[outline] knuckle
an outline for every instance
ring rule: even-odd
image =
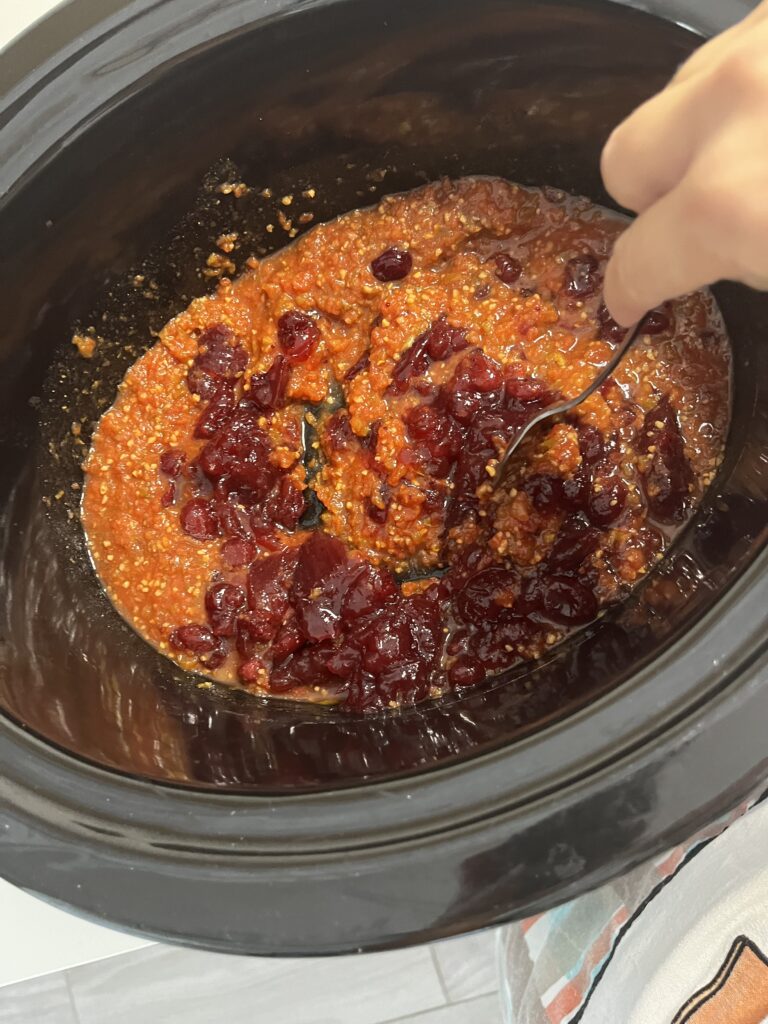
[[[768,204],[754,202],[754,192],[736,178],[724,177],[708,179],[697,177],[690,182],[687,188],[683,215],[702,248],[721,275],[729,274],[743,278],[755,265],[755,253],[764,251],[763,239],[768,235]]]
[[[615,201],[627,209],[636,209],[638,200],[633,171],[635,164],[632,154],[633,146],[631,134],[624,130],[622,126],[614,131],[606,143],[601,156],[601,172],[605,188]]]
[[[740,221],[744,214],[744,203],[743,196],[728,180],[721,178],[713,178],[702,175],[691,179],[686,186],[683,208],[683,216],[690,227],[701,230],[708,233],[726,231],[734,226],[734,221]]]
[[[745,98],[755,97],[762,98],[768,96],[768,64],[762,51],[757,52],[750,48],[742,48],[727,56],[719,65],[715,74],[716,86],[725,90],[727,94]]]

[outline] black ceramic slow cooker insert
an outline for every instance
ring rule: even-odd
[[[217,686],[205,691],[142,641],[112,609],[89,564],[77,515],[79,467],[88,434],[72,434],[72,421],[93,421],[130,362],[168,318],[212,286],[197,270],[221,229],[239,230],[254,253],[275,248],[250,206],[215,189],[223,174],[283,191],[314,185],[318,220],[446,174],[497,174],[526,184],[553,185],[607,204],[598,172],[599,152],[612,126],[663,84],[705,35],[725,27],[751,6],[734,0],[658,0],[646,11],[607,0],[342,0],[316,3],[293,0],[71,0],[11,47],[0,61],[0,296],[0,871],[7,879],[91,916],[162,938],[228,951],[286,955],[374,949],[431,939],[528,915],[585,891],[687,836],[735,803],[767,774],[768,624],[768,297],[729,283],[716,291],[734,346],[734,415],[724,467],[699,512],[662,567],[634,597],[535,666],[525,666],[465,697],[366,718],[260,698]],[[106,361],[79,359],[69,339],[77,325],[125,340],[125,352]],[[127,285],[143,267],[159,285],[151,296]]]

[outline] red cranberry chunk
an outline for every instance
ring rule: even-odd
[[[623,340],[626,333],[626,329],[617,323],[611,316],[606,306],[602,303],[597,311],[598,331],[598,338],[609,342],[613,344],[617,344]]]
[[[241,492],[243,500],[253,503],[265,499],[279,476],[279,470],[269,459],[271,444],[266,434],[258,425],[258,413],[252,409],[238,409],[226,425],[202,450],[198,458],[198,463],[205,476],[216,486],[218,491],[225,494]]]
[[[257,509],[251,516],[251,533],[253,541],[259,548],[269,552],[276,552],[282,550],[283,546],[281,539],[276,536],[273,528],[265,527],[260,520]]]
[[[665,312],[661,310],[653,310],[644,317],[641,325],[642,333],[650,335],[658,335],[669,331],[673,325],[670,316]]]
[[[523,406],[530,405],[545,406],[552,403],[555,397],[544,382],[535,378],[527,377],[510,377],[505,379],[505,393],[508,400],[513,403],[518,403]]]
[[[291,655],[279,666],[273,669],[270,678],[269,685],[272,692],[287,693],[299,686],[327,685],[333,681],[326,667],[326,663],[333,650],[329,644],[319,644],[315,646],[301,648]]]
[[[247,582],[248,602],[253,622],[264,626],[264,632],[269,636],[275,635],[289,608],[289,598],[298,556],[295,549],[288,549],[280,553],[274,554],[253,563],[250,568]]]
[[[599,262],[595,254],[587,250],[567,261],[564,276],[564,289],[566,294],[574,298],[583,298],[593,295],[598,291],[600,283]]]
[[[419,442],[427,456],[425,468],[430,475],[439,479],[447,476],[453,463],[460,453],[462,444],[462,432],[451,418],[442,413],[434,406],[423,405],[415,407],[409,411],[406,421],[410,437]]]
[[[252,684],[266,678],[266,666],[262,659],[256,657],[252,657],[240,665],[238,672],[240,680],[246,684]]]
[[[322,428],[322,437],[331,452],[340,452],[345,450],[355,443],[356,437],[352,430],[347,410],[338,410],[329,417]]]
[[[474,515],[478,508],[477,490],[481,482],[488,478],[484,470],[489,460],[495,456],[496,449],[479,430],[470,430],[466,437],[456,465],[446,518],[446,524],[449,529],[461,522],[470,515]]]
[[[562,484],[562,502],[564,510],[574,512],[586,509],[588,502],[590,479],[586,470],[582,467],[571,476],[564,478]]]
[[[186,380],[188,389],[194,394],[199,395],[202,400],[206,401],[212,398],[218,391],[222,383],[221,379],[202,370],[196,362],[192,366],[188,371]]]
[[[441,402],[452,417],[462,424],[468,424],[483,413],[490,413],[499,409],[503,400],[502,375],[499,365],[476,349],[465,357],[457,368],[451,381],[443,388]]]
[[[297,623],[295,617],[290,617],[283,622],[271,644],[270,651],[273,663],[278,664],[283,661],[302,646],[304,640]]]
[[[201,335],[198,341],[199,354],[196,358],[195,362],[199,369],[208,374],[227,380],[234,380],[242,374],[248,363],[248,355],[243,347],[235,343],[233,331],[224,325],[218,324],[207,328]]]
[[[349,679],[359,670],[361,654],[359,650],[342,643],[342,645],[332,653],[326,662],[326,666],[329,672],[342,679]]]
[[[588,425],[583,425],[578,428],[577,433],[579,448],[582,459],[587,466],[592,466],[604,459],[606,450],[602,435],[598,429]]]
[[[229,569],[239,568],[249,564],[254,559],[256,551],[255,546],[251,541],[238,537],[232,537],[224,543],[221,549],[221,556],[223,564]]]
[[[285,356],[278,353],[268,371],[252,376],[244,400],[249,403],[266,412],[273,411],[279,408],[283,405],[290,374],[289,363]]]
[[[588,502],[587,513],[591,522],[597,526],[606,527],[615,522],[621,515],[625,509],[628,492],[627,485],[616,472],[608,475],[597,475],[590,489]]]
[[[536,511],[543,513],[559,512],[564,508],[563,479],[550,474],[532,474],[523,482],[523,489],[530,499]]]
[[[203,656],[198,659],[203,666],[209,670],[213,671],[221,667],[227,659],[229,652],[229,648],[227,642],[222,638],[217,638],[214,648],[211,652]]]
[[[601,536],[600,531],[590,526],[580,517],[574,517],[565,521],[558,532],[556,540],[547,557],[547,564],[550,569],[556,572],[568,572],[575,571],[586,563],[589,558],[598,548]]]
[[[391,382],[388,389],[388,393],[401,393],[405,391],[411,378],[420,376],[427,370],[430,364],[430,358],[428,353],[429,331],[425,331],[415,339],[413,343],[401,354],[393,370]]]
[[[468,655],[463,655],[458,657],[448,670],[448,678],[451,685],[459,687],[473,686],[483,681],[486,675],[485,669],[481,663]]]
[[[199,352],[187,375],[187,383],[190,390],[206,400],[210,400],[225,382],[233,385],[237,378],[242,375],[248,363],[248,355],[244,348],[233,341],[234,335],[231,329],[220,323],[206,329],[198,340]]]
[[[167,486],[161,497],[161,506],[165,508],[175,503],[176,497],[176,487],[174,481],[169,481]]]
[[[597,617],[598,603],[594,593],[583,584],[572,578],[564,576],[546,576],[542,581],[541,587],[542,609],[545,615],[556,623],[570,626],[585,624]]]
[[[195,539],[201,541],[211,540],[219,535],[219,523],[216,515],[214,503],[203,498],[194,498],[187,502],[181,510],[180,519],[182,530]]]
[[[299,628],[307,640],[315,642],[333,638],[338,631],[338,626],[345,595],[358,566],[351,567],[345,547],[340,541],[322,533],[314,532],[300,547],[291,598]]]
[[[473,654],[488,673],[500,671],[508,667],[515,659],[515,652],[522,643],[529,643],[535,635],[541,631],[541,627],[528,619],[513,615],[507,615],[496,623],[492,629],[480,633],[476,638],[476,646]]]
[[[361,669],[357,669],[351,678],[347,681],[343,690],[345,697],[343,708],[347,711],[361,713],[368,710],[382,707],[384,703],[380,694],[375,687],[375,680]]]
[[[245,615],[237,618],[236,623],[235,643],[238,654],[244,660],[250,659],[258,647],[270,641],[275,633],[274,623],[269,619],[257,616]]]
[[[388,282],[403,279],[411,272],[413,261],[410,252],[395,247],[391,247],[385,250],[372,261],[370,266],[373,276],[381,282]]]
[[[370,360],[369,352],[367,350],[347,371],[344,377],[345,382],[351,382],[359,373],[363,372],[369,368]]]
[[[494,258],[496,276],[504,283],[510,285],[516,283],[522,275],[523,267],[521,262],[511,255],[504,253],[499,253]]]
[[[390,664],[379,673],[376,679],[376,691],[380,695],[379,706],[386,706],[393,702],[398,703],[405,701],[412,702],[420,700],[427,696],[429,692],[429,672],[426,666],[417,658]]]
[[[376,504],[368,497],[365,503],[366,514],[371,520],[379,525],[386,523],[388,515],[388,510],[387,506],[381,506]]]
[[[427,353],[432,360],[438,361],[446,359],[451,355],[464,349],[468,346],[465,328],[456,327],[448,323],[446,318],[443,314],[429,328],[427,340]]]
[[[533,474],[524,481],[522,488],[531,500],[536,510],[541,513],[574,512],[586,507],[589,496],[590,479],[583,470],[575,472],[572,477],[563,478],[548,474]]]
[[[304,494],[297,484],[287,476],[282,476],[263,506],[267,520],[276,524],[287,530],[295,530],[306,508]]]
[[[300,363],[306,361],[318,346],[321,336],[319,328],[314,318],[299,310],[294,309],[283,314],[278,321],[278,342],[287,360],[291,363]]]
[[[439,600],[439,593],[436,587],[432,587],[427,590],[404,599],[403,603],[408,619],[408,623],[411,634],[414,653],[424,664],[433,665],[441,653],[444,646],[445,636],[443,631],[444,617]]]
[[[245,606],[246,596],[244,589],[237,585],[219,581],[208,588],[205,597],[205,605],[208,618],[212,630],[215,635],[223,637],[235,636],[235,625],[236,614]]]
[[[477,348],[465,356],[460,365],[455,379],[457,385],[470,388],[484,394],[495,391],[500,388],[503,380],[503,374],[500,365]]]
[[[511,606],[519,589],[519,579],[517,574],[500,567],[492,567],[476,573],[470,577],[459,594],[456,603],[457,611],[464,621],[480,625],[497,618]]]
[[[220,428],[225,427],[236,405],[234,393],[231,387],[222,384],[211,396],[205,409],[196,423],[193,434],[194,438],[211,438]]]
[[[485,466],[496,453],[496,449],[479,430],[470,430],[466,437],[456,464],[446,517],[446,524],[449,529],[457,525],[470,515],[474,515],[478,508],[477,490],[481,482],[486,479]]]
[[[654,517],[662,522],[674,523],[683,521],[690,499],[692,486],[695,478],[686,454],[678,419],[666,395],[655,407],[646,414],[639,441],[640,450],[648,456],[648,464],[642,475],[643,486],[649,510]]]
[[[228,536],[248,541],[252,533],[248,514],[244,509],[228,500],[217,500],[214,505],[221,532]]]
[[[365,631],[359,638],[363,669],[376,677],[392,666],[402,662],[412,654],[412,638],[402,602],[396,602],[368,620]]]
[[[197,624],[188,624],[177,627],[170,635],[169,640],[172,647],[177,650],[198,655],[213,652],[217,645],[216,638],[208,627]]]
[[[444,510],[446,499],[446,490],[437,485],[427,485],[424,489],[424,494],[423,509],[427,514]]]
[[[350,621],[376,611],[397,594],[397,587],[390,573],[383,569],[365,563],[351,580],[344,597],[341,614],[344,621]]]
[[[172,480],[177,478],[180,474],[184,466],[186,460],[186,456],[183,450],[176,448],[172,448],[163,452],[160,457],[160,470]]]

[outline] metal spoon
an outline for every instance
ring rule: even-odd
[[[628,328],[624,338],[610,359],[587,388],[577,396],[563,401],[545,408],[520,428],[508,443],[496,469],[492,485],[494,491],[498,488],[508,473],[512,458],[521,443],[534,427],[548,419],[556,417],[570,411],[583,402],[597,390],[614,371],[642,332],[642,319],[632,327]]]

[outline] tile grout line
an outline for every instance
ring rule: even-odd
[[[445,979],[436,953],[434,944],[430,944],[429,948],[430,954],[446,1004],[450,1005],[452,1001],[450,997]]]
[[[419,1018],[434,1012],[455,1007],[469,1006],[474,1003],[478,1003],[493,995],[500,996],[499,989],[495,991],[473,996],[453,1002],[449,1002],[440,1007],[434,1007],[414,1012],[403,1017],[391,1018],[380,1022],[380,1024],[408,1024],[409,1021],[418,1021]]]
[[[63,970],[64,981],[75,1023],[76,1024],[81,1024],[80,1016],[78,1011],[76,1002],[72,988],[70,983],[69,972],[68,970]]]

